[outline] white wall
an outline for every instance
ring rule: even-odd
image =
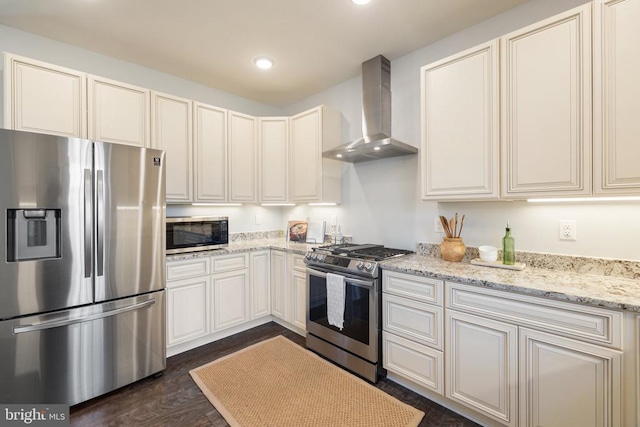
[[[298,207],[284,212],[286,216],[330,221],[336,215],[344,234],[353,234],[354,241],[374,243],[380,242],[390,246],[414,248],[417,242],[440,242],[443,236],[434,232],[434,219],[440,214],[450,217],[456,212],[467,217],[463,234],[464,241],[471,246],[486,244],[500,246],[506,222],[510,221],[516,241],[516,249],[543,252],[640,260],[640,222],[634,219],[640,215],[640,206],[637,202],[613,203],[548,204],[536,205],[525,202],[491,202],[445,203],[424,202],[420,200],[419,175],[419,156],[408,156],[355,164],[343,164],[343,204],[335,208],[320,208]],[[492,39],[545,18],[585,3],[585,0],[532,0],[505,13],[402,57],[392,61],[391,81],[393,117],[392,132],[395,138],[420,147],[420,89],[419,70],[421,66]],[[323,103],[342,112],[343,143],[361,137],[361,78],[355,78],[286,108],[288,115]],[[559,221],[565,219],[577,220],[577,242],[559,241]]]

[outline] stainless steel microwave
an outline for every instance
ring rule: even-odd
[[[228,246],[228,217],[168,217],[166,220],[166,254],[172,254],[216,249]]]

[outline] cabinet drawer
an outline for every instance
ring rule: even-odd
[[[446,282],[446,307],[468,312],[480,314],[495,319],[502,319],[520,325],[530,326],[557,334],[571,337],[611,347],[620,348],[622,343],[622,313],[614,311],[583,305],[566,303],[543,298],[531,297],[513,293],[484,289],[452,282]]]
[[[443,289],[444,285],[442,280],[396,272],[383,270],[383,291],[389,293],[414,299],[432,304],[443,305]]]
[[[167,282],[188,278],[207,275],[210,273],[210,257],[202,257],[193,259],[177,261],[170,261],[166,263],[167,278],[166,278]]]
[[[444,369],[443,358],[443,353],[441,352],[387,332],[383,332],[383,365],[388,371],[399,375],[442,395],[444,391],[443,384],[443,373]]]
[[[291,258],[292,268],[295,270],[302,271],[306,271],[306,266],[304,262],[304,255],[291,254]]]
[[[247,253],[241,253],[243,254],[238,254],[218,256],[212,257],[212,273],[218,273],[242,269],[249,268],[249,258]]]
[[[443,309],[432,305],[388,294],[383,294],[383,326],[384,330],[414,341],[421,344],[430,346],[439,350],[443,350]]]

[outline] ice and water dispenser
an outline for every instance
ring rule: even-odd
[[[7,262],[60,258],[60,213],[60,209],[7,209]]]

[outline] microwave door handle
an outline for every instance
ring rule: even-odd
[[[92,271],[91,272],[92,266],[92,178],[90,169],[84,169],[84,277],[87,278],[91,277]]]
[[[348,276],[344,276],[345,278],[345,282],[347,282],[365,287],[373,288],[373,280],[365,280],[355,279]],[[327,274],[324,272],[307,267],[308,274],[320,277],[326,278]]]
[[[96,211],[97,225],[97,276],[102,276],[104,273],[104,229],[105,225],[104,188],[104,172],[101,170],[97,170],[97,207]]]

